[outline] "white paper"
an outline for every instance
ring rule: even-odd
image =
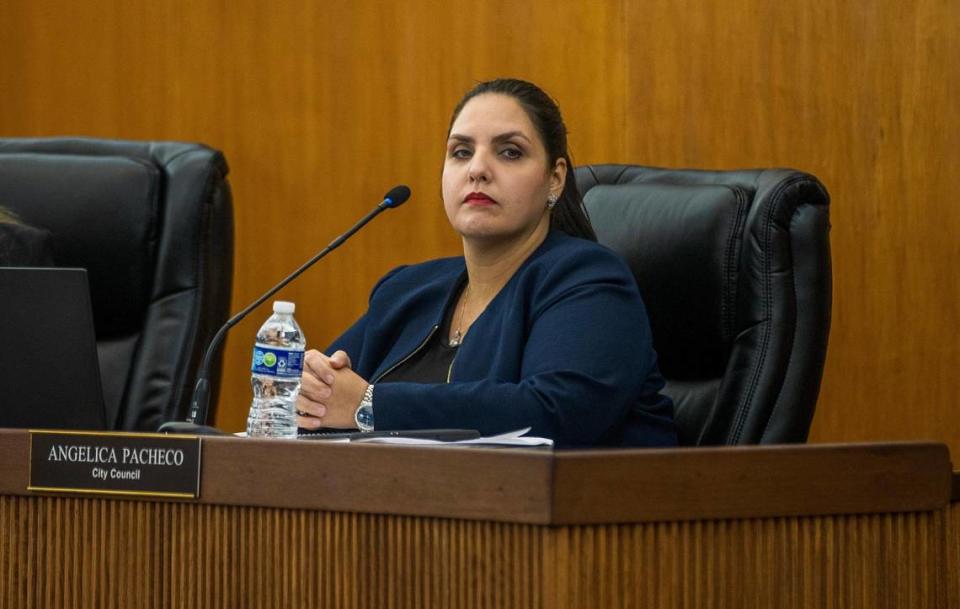
[[[475,445],[522,446],[526,447],[535,446],[553,446],[553,440],[546,438],[524,436],[532,428],[528,427],[523,429],[513,431],[493,436],[470,439],[450,441],[443,441],[430,439],[395,437],[375,437],[352,440],[356,442],[413,445]]]

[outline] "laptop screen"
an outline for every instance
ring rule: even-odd
[[[105,413],[86,270],[62,268],[0,268],[0,427],[101,430],[105,428]]]

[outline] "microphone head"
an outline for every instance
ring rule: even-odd
[[[405,185],[397,185],[385,194],[383,204],[385,207],[394,208],[399,206],[406,202],[411,195],[411,191],[409,187]]]

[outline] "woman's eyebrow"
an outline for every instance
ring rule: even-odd
[[[529,142],[530,140],[525,134],[520,131],[516,131],[516,130],[497,135],[493,139],[494,142],[503,142],[509,140],[514,137],[519,137]]]
[[[523,132],[515,130],[497,135],[493,137],[492,141],[498,143],[509,140],[514,137],[519,137],[529,142],[530,140]],[[453,133],[449,136],[448,141],[455,141],[467,143],[474,143],[476,138],[466,135]]]

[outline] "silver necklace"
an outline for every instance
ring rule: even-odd
[[[454,335],[450,340],[449,343],[451,347],[458,347],[462,342],[463,338],[462,325],[467,301],[469,294],[470,285],[468,283],[465,289],[461,302],[459,318]]]

